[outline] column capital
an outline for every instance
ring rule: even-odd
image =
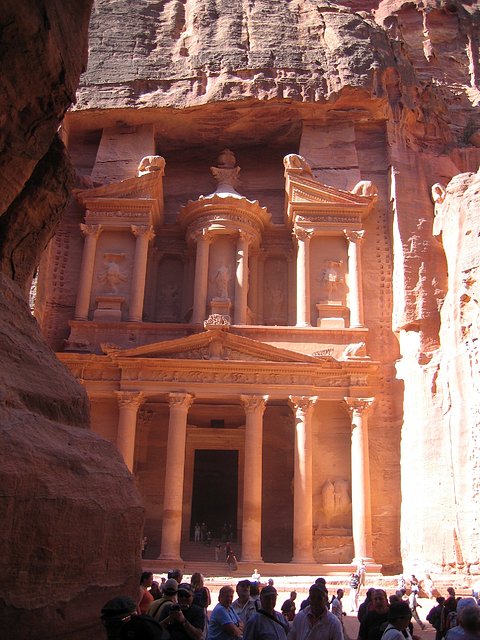
[[[101,224],[95,224],[97,225],[91,224],[81,223],[80,226],[81,231],[84,236],[93,236],[97,239],[103,228]]]
[[[314,231],[309,231],[301,227],[294,227],[293,232],[293,234],[297,240],[299,240],[305,242],[309,241],[313,235]]]
[[[244,230],[239,230],[238,235],[238,240],[246,242],[248,245],[253,244],[253,243],[255,239],[254,235]]]
[[[254,414],[257,413],[262,415],[265,409],[266,403],[268,399],[268,396],[246,395],[240,395],[241,400],[246,414],[250,413]]]
[[[375,397],[366,398],[344,397],[345,404],[344,406],[351,416],[355,415],[366,416],[371,409],[375,401]]]
[[[198,229],[193,231],[189,235],[190,239],[197,243],[201,241],[211,243],[213,239],[212,234],[206,229]]]
[[[360,244],[364,238],[365,230],[362,230],[358,231],[354,230],[344,229],[343,231],[345,236],[349,242]]]
[[[296,396],[290,395],[289,400],[295,411],[304,414],[310,413],[313,410],[318,399],[318,396]]]
[[[194,400],[194,394],[175,392],[171,392],[173,393],[169,393],[169,403],[170,409],[177,408],[182,408],[188,411],[192,404]]]
[[[145,225],[131,225],[131,230],[134,236],[138,238],[139,237],[146,237],[148,241],[149,241],[155,237],[155,233],[153,227]]]
[[[115,393],[119,407],[123,407],[130,406],[133,408],[137,408],[143,401],[144,397],[144,393],[141,391],[115,391]]]

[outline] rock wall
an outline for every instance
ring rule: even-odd
[[[79,0],[66,4],[60,0],[15,2],[5,1],[1,10],[0,90],[1,135],[0,174],[0,416],[0,488],[1,548],[0,627],[8,639],[91,638],[100,633],[99,610],[108,599],[120,593],[135,594],[140,570],[140,544],[144,513],[132,478],[114,447],[89,431],[88,398],[83,390],[45,344],[25,299],[33,273],[66,204],[74,174],[62,144],[55,136],[61,119],[75,97],[75,89],[86,60],[87,33],[91,1]]]
[[[446,184],[461,172],[476,172],[479,162],[479,8],[475,3],[446,0],[418,2],[352,0],[328,5],[313,1],[232,3],[228,1],[144,2],[140,8],[132,1],[97,0],[92,16],[89,66],[79,89],[77,105],[67,120],[70,147],[80,171],[87,175],[97,170],[96,151],[111,135],[132,132],[138,125],[151,126],[157,152],[169,159],[187,163],[223,146],[244,147],[253,158],[255,146],[302,152],[320,181],[350,189],[359,178],[374,180],[379,188],[378,216],[368,222],[367,233],[372,240],[364,262],[369,303],[366,309],[370,330],[369,353],[381,362],[381,393],[371,427],[370,464],[383,470],[372,500],[374,528],[388,532],[388,540],[376,539],[387,569],[412,567],[417,571],[448,566],[462,571],[479,562],[476,480],[476,407],[470,409],[479,376],[474,340],[475,284],[463,284],[461,262],[468,253],[472,271],[478,263],[478,252],[469,244],[479,233],[465,201],[454,193],[468,178],[456,178],[450,183],[446,203],[462,224],[472,223],[463,233],[443,223],[443,247],[433,235],[434,209],[429,187],[436,182]],[[187,188],[200,192],[193,180]]]

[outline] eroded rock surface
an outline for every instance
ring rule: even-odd
[[[88,399],[83,389],[47,348],[26,302],[26,293],[40,256],[53,233],[67,199],[74,175],[62,143],[54,137],[62,117],[75,97],[75,89],[85,61],[90,1],[14,2],[3,2],[0,18],[1,39],[0,110],[1,115],[0,194],[0,468],[1,557],[0,618],[1,634],[11,640],[29,638],[91,638],[102,633],[98,614],[105,601],[120,593],[136,594],[140,564],[139,558],[143,510],[131,476],[114,447],[89,430]]]

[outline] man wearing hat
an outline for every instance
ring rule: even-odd
[[[203,608],[197,605],[193,604],[194,592],[192,585],[188,583],[182,583],[178,586],[177,595],[177,603],[171,604],[168,608],[164,607],[161,612],[159,618],[160,625],[169,632],[171,640],[199,640],[202,636],[205,625],[205,614]]]
[[[147,613],[156,620],[159,621],[164,609],[167,611],[170,605],[177,602],[177,596],[178,584],[176,580],[172,578],[166,580],[163,586],[163,596],[159,599],[155,600],[151,603]]]
[[[137,607],[135,602],[131,598],[124,596],[119,596],[107,602],[101,610],[101,615],[103,623],[107,633],[108,640],[162,640],[162,629],[158,622],[157,622],[147,615],[137,615]]]
[[[317,582],[309,588],[309,604],[296,615],[288,634],[288,640],[306,640],[307,636],[309,640],[344,640],[342,625],[336,616],[327,610],[328,597],[328,593],[324,585]]]
[[[260,595],[260,599],[261,607],[258,612],[252,615],[248,621],[244,633],[243,640],[286,640],[289,629],[289,624],[280,612],[275,611],[275,607],[277,598],[277,591],[273,585],[268,585],[261,590]]]
[[[255,603],[250,594],[250,588],[251,584],[248,578],[237,582],[236,590],[238,598],[234,600],[231,606],[243,624],[244,626],[257,609]]]

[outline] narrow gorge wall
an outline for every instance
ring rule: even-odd
[[[1,548],[0,625],[2,636],[11,640],[56,638],[89,639],[102,632],[98,613],[105,602],[119,593],[135,594],[138,583],[143,510],[133,480],[116,449],[90,431],[88,399],[84,390],[48,349],[26,302],[32,276],[68,200],[75,175],[62,143],[55,135],[62,118],[75,96],[75,90],[85,61],[90,5],[88,0],[41,2],[37,0],[22,3],[5,1],[0,12],[0,100],[1,125],[0,144],[0,350],[0,492]]]

